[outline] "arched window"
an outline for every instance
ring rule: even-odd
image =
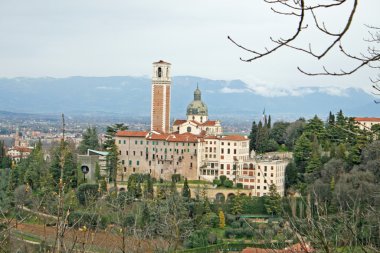
[[[158,69],[157,76],[160,77],[162,76],[162,71],[161,67],[158,67]]]
[[[189,127],[191,126],[187,127],[187,132],[191,132],[191,127]]]
[[[195,120],[195,116],[192,116],[192,120]]]

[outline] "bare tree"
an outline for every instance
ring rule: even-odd
[[[236,41],[228,35],[228,39],[234,44],[243,50],[253,55],[246,59],[240,58],[242,61],[251,62],[272,54],[282,48],[290,48],[307,54],[318,60],[325,57],[335,49],[338,49],[341,54],[348,59],[354,61],[354,66],[350,69],[342,69],[331,71],[323,65],[322,71],[316,72],[305,71],[302,67],[298,66],[298,70],[304,74],[312,76],[319,75],[328,75],[337,76],[350,75],[365,66],[378,69],[380,68],[380,49],[377,47],[380,42],[380,28],[373,26],[366,26],[369,30],[369,38],[365,39],[368,44],[367,51],[356,55],[344,46],[343,39],[347,37],[347,34],[352,25],[360,0],[271,0],[264,0],[267,4],[272,5],[271,10],[277,14],[292,17],[298,20],[297,24],[294,28],[294,32],[287,38],[270,38],[272,43],[271,47],[266,47],[263,51],[252,49]],[[296,43],[306,31],[315,29],[320,33],[321,37],[328,37],[329,43],[319,51],[314,48],[316,42],[309,42],[308,46],[304,47],[300,47]],[[335,31],[331,28],[332,24],[323,21],[322,16],[329,12],[340,13],[344,12],[346,7],[350,7],[339,30]],[[373,82],[375,83],[374,88],[379,91],[379,75]],[[313,21],[308,22],[309,18]],[[332,21],[336,24],[336,20]]]

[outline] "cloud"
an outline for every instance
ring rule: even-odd
[[[97,88],[96,86],[96,89],[103,90],[121,90],[121,88],[117,87],[102,86],[98,86]]]
[[[240,89],[225,87],[224,87],[219,91],[222,93],[243,93],[249,91],[248,89]]]

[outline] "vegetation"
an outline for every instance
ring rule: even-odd
[[[31,224],[46,229],[53,225],[54,230],[40,236],[41,241],[60,252],[69,252],[73,247],[81,251],[95,251],[92,244],[101,241],[88,239],[103,235],[113,239],[112,250],[120,252],[143,252],[150,251],[171,252],[188,249],[200,252],[205,249],[216,249],[226,247],[221,245],[245,245],[242,241],[263,247],[275,248],[286,245],[285,241],[307,242],[320,251],[337,252],[343,248],[348,250],[359,249],[366,253],[380,248],[378,187],[380,179],[379,167],[380,161],[380,141],[376,141],[371,133],[357,128],[340,110],[335,116],[331,113],[325,123],[317,117],[306,121],[301,119],[291,123],[275,122],[270,128],[268,122],[261,125],[261,129],[266,125],[265,136],[277,143],[277,150],[284,148],[293,152],[294,159],[286,168],[285,186],[289,195],[283,199],[278,193],[274,184],[269,185],[269,194],[261,197],[242,195],[237,187],[235,194],[215,200],[208,199],[206,187],[202,188],[203,182],[182,180],[180,175],[173,175],[171,181],[154,184],[155,180],[150,175],[136,174],[129,176],[124,191],[106,187],[101,179],[98,184],[85,184],[77,181],[75,151],[68,143],[62,142],[51,150],[51,161],[44,161],[40,142],[29,157],[20,161],[14,168],[0,168],[0,251],[7,251],[12,230],[20,223]],[[232,187],[232,181],[221,175],[213,184],[225,188]]]

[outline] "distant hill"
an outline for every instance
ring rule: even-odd
[[[186,108],[193,98],[193,92],[198,82],[202,94],[202,98],[208,106],[210,118],[240,118],[249,119],[261,117],[263,109],[277,119],[294,119],[301,116],[309,118],[316,114],[324,118],[328,115],[329,111],[336,112],[341,108],[346,115],[356,116],[379,116],[379,106],[373,103],[374,97],[360,89],[350,88],[346,89],[309,87],[290,90],[282,90],[280,94],[269,90],[264,96],[259,94],[248,85],[239,80],[226,81],[222,80],[213,80],[190,76],[178,76],[173,78],[172,85],[172,101],[171,112],[173,118],[180,118],[185,116]],[[111,77],[27,78],[0,78],[0,111],[7,111],[32,114],[55,114],[63,112],[67,115],[117,115],[149,117],[150,113],[151,94],[150,90],[151,80],[146,77],[115,76]]]

